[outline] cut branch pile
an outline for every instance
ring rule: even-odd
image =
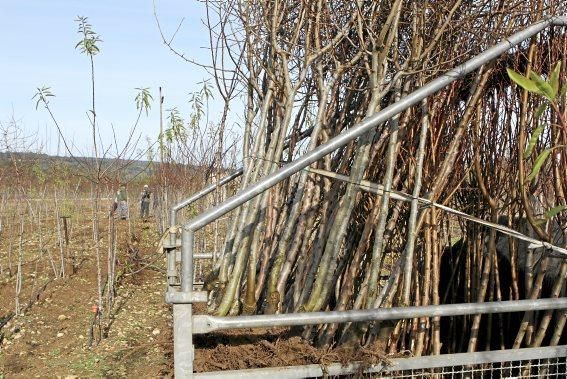
[[[567,131],[559,119],[565,116],[565,97],[559,108],[546,110],[539,119],[533,115],[543,99],[529,95],[510,81],[504,70],[508,67],[524,74],[530,71],[548,73],[556,62],[566,60],[567,37],[559,27],[521,45],[512,54],[451,85],[364,136],[312,165],[313,168],[349,176],[349,183],[304,170],[236,209],[223,252],[208,280],[208,288],[215,288],[212,310],[219,315],[355,309],[409,305],[437,304],[451,300],[455,293],[440,293],[442,255],[462,236],[466,251],[463,301],[482,301],[539,296],[544,270],[532,271],[522,294],[518,289],[518,266],[515,270],[513,297],[500,285],[496,247],[500,237],[495,232],[417,202],[419,196],[495,223],[506,215],[512,228],[526,216],[538,239],[553,243],[553,236],[539,222],[535,196],[545,209],[565,205],[567,188],[566,150],[557,148],[534,180],[525,180],[541,150],[567,144]],[[246,52],[240,74],[247,98],[243,188],[275,170],[283,163],[321,144],[521,28],[551,14],[565,14],[565,5],[559,1],[427,1],[357,1],[261,2],[238,2],[224,6],[232,21],[222,25],[230,30],[217,35],[234,42],[223,44]],[[416,355],[441,352],[440,320],[425,318],[385,325],[328,325],[304,328],[304,336],[325,347],[344,342],[372,343],[386,331],[391,351],[410,349]],[[528,138],[544,122],[547,130],[537,140],[533,156],[523,157]],[[481,317],[473,317],[468,327],[471,331],[465,349],[478,350],[476,333]],[[360,191],[360,180],[383,184],[383,195]],[[389,196],[391,189],[411,194],[415,200],[403,203]],[[312,126],[313,130],[307,143],[295,143],[300,132]],[[564,225],[566,214],[560,212],[552,219]],[[564,287],[564,276],[557,276],[556,288]],[[292,136],[290,147],[284,151],[284,137]]]

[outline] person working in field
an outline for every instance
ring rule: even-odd
[[[117,191],[116,196],[114,201],[113,212],[117,210],[118,210],[118,214],[120,218],[120,219],[125,220],[128,218],[128,214],[127,195],[126,189],[124,185],[121,185],[119,190]]]
[[[144,187],[141,193],[140,198],[140,217],[145,220],[149,215],[150,202],[151,196],[151,192],[149,189],[148,185],[144,185]]]

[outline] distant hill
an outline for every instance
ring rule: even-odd
[[[53,156],[41,153],[21,152],[0,152],[0,165],[10,164],[12,159],[14,159],[23,164],[38,165],[43,170],[48,170],[56,166],[66,166],[73,170],[76,169],[81,169],[81,166],[86,165],[90,167],[94,167],[94,158],[90,157],[79,157],[57,156]],[[103,169],[110,166],[117,167],[123,167],[122,174],[124,179],[132,178],[144,173],[150,174],[153,167],[152,162],[145,160],[129,160],[105,158],[101,160]]]

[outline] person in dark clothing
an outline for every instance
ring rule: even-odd
[[[149,215],[150,202],[151,198],[151,192],[148,187],[148,185],[144,185],[144,187],[141,193],[140,198],[140,216],[142,219],[146,219]]]

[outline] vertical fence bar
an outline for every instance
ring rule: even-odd
[[[167,272],[168,290],[171,290],[171,286],[177,284],[176,258],[176,254],[177,248],[172,248],[174,249],[169,249],[166,251],[167,257]]]
[[[192,254],[194,242],[194,232],[184,229],[182,233],[182,245],[181,280],[181,292],[185,292],[189,293],[193,291],[193,254]]]
[[[176,221],[176,212],[175,208],[171,211],[170,218],[169,238],[169,242],[170,248],[166,249],[167,267],[167,275],[168,291],[172,291],[171,286],[177,284],[176,258],[177,244],[177,233],[175,229]]]
[[[192,338],[192,304],[173,304],[173,321],[174,343],[174,366],[175,378],[193,378],[194,348]]]
[[[173,304],[173,311],[174,351],[174,369],[176,378],[189,378],[193,377],[194,346],[192,336],[192,303],[185,304]],[[181,292],[187,293],[190,296],[193,290],[193,257],[191,253],[194,241],[194,232],[183,230],[182,235],[181,290]]]

